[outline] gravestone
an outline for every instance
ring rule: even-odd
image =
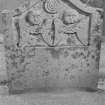
[[[101,44],[100,37],[102,34],[103,19],[102,14],[103,10],[84,5],[82,2],[75,0],[39,0],[35,2],[31,2],[27,1],[24,5],[12,11],[6,11],[2,12],[2,31],[3,29],[5,47],[6,59],[6,65],[9,83],[8,86],[11,93],[18,92],[26,90],[27,91],[33,89],[36,91],[53,91],[65,89],[76,88],[96,88],[98,83],[99,64]]]

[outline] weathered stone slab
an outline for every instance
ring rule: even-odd
[[[44,90],[52,90],[67,89],[71,87],[76,87],[95,88],[97,87],[98,79],[99,66],[100,54],[100,50],[101,46],[100,37],[102,34],[102,22],[103,20],[101,15],[102,13],[101,9],[85,6],[82,2],[74,0],[69,1],[59,0],[47,0],[43,1],[34,2],[30,3],[28,1],[25,5],[11,12],[2,12],[3,21],[2,19],[3,27],[3,34],[5,34],[4,43],[5,41],[6,58],[8,74],[9,82],[10,82],[8,86],[11,92],[33,88],[37,91],[41,89]]]

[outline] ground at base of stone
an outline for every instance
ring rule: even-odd
[[[17,94],[11,95],[7,94],[3,95],[0,96],[0,105],[105,105],[105,92],[100,90],[95,92],[94,90],[94,92],[88,91],[75,90],[71,89],[70,91],[66,91],[61,93],[57,92],[53,93],[54,92],[36,92],[38,93],[33,92],[22,94]]]

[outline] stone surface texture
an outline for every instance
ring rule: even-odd
[[[3,95],[5,96],[0,96],[0,105],[44,105],[42,104],[47,105],[105,105],[105,98],[104,100],[105,94],[103,93],[91,93],[80,91],[73,91],[71,92],[62,94],[54,93],[32,93],[17,95],[11,95],[9,96],[5,95],[7,96]]]

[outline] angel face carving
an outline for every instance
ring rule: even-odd
[[[71,10],[73,11],[64,11],[62,15],[62,22],[66,25],[68,25],[73,24],[79,20],[79,16],[78,12]]]
[[[37,13],[32,12],[34,11],[30,11],[26,14],[25,19],[25,20],[30,26],[39,25],[41,22],[41,18],[39,14]]]

